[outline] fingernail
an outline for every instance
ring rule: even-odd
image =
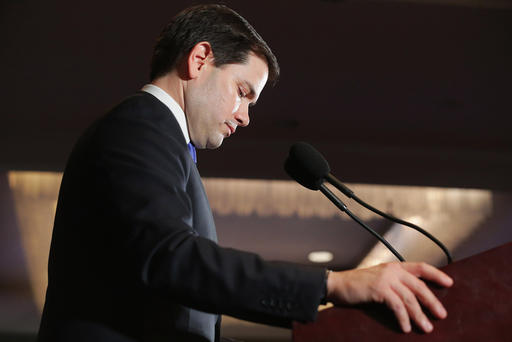
[[[445,318],[447,316],[447,312],[443,306],[438,306],[437,310],[439,315],[441,318]]]
[[[403,329],[405,333],[409,333],[411,331],[411,327],[410,323],[406,323],[403,327]]]
[[[423,322],[423,326],[425,331],[430,332],[433,330],[433,326],[432,325],[428,320],[424,320]]]

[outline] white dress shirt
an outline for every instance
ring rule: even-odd
[[[185,138],[187,144],[189,144],[190,140],[186,118],[185,114],[183,110],[175,100],[167,93],[159,87],[155,85],[151,84],[146,84],[141,90],[146,92],[154,96],[169,108],[177,120]]]

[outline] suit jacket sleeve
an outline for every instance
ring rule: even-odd
[[[196,167],[191,160],[182,137],[170,134],[165,128],[166,123],[148,121],[141,117],[122,118],[112,115],[95,130],[91,152],[92,171],[97,179],[101,179],[99,193],[103,194],[100,207],[109,208],[108,216],[113,224],[110,228],[115,239],[116,252],[130,278],[140,286],[170,297],[177,303],[202,311],[225,314],[248,320],[282,326],[289,326],[292,320],[311,321],[315,319],[318,305],[325,293],[325,270],[281,262],[266,262],[257,255],[233,249],[221,247],[209,239],[199,236],[195,229],[192,215],[194,208],[186,189],[192,169]]]

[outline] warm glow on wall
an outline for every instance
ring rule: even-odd
[[[443,241],[450,249],[471,235],[475,227],[492,213],[492,192],[482,190],[452,189],[351,184],[350,188],[362,198],[376,207],[387,211],[396,216],[414,221]],[[309,218],[325,218],[338,217],[343,220],[349,219],[344,215],[317,191],[310,191],[291,181],[228,179],[210,178],[203,180],[207,191],[213,212],[217,215],[232,215],[261,217],[276,216],[282,218],[292,217]],[[9,172],[8,176],[10,188],[14,196],[15,206],[27,261],[34,295],[37,305],[42,308],[47,281],[47,265],[51,234],[62,173],[36,172]],[[408,250],[415,249],[416,255],[431,263],[437,260],[429,260],[433,246],[417,237],[418,233],[397,225],[389,230],[385,237],[399,250],[407,254]],[[377,243],[374,248],[363,261],[360,266],[367,266],[394,259],[389,252]],[[347,201],[353,212],[364,220],[372,219],[375,215]],[[310,256],[315,260],[324,264],[333,258],[331,252],[324,251]],[[443,254],[435,251],[435,258],[443,258]]]
[[[25,252],[30,280],[34,298],[37,306],[42,309],[44,302],[45,291],[47,282],[47,269],[49,250],[51,239],[51,234],[59,190],[62,174],[58,173],[42,172],[9,172],[8,176],[10,188],[13,194],[16,212],[19,224],[22,241]]]

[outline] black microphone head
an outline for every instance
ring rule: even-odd
[[[306,188],[313,190],[318,190],[323,182],[325,178],[330,171],[330,167],[325,159],[314,147],[307,143],[303,142],[296,142],[290,149],[289,154],[285,161],[284,168],[288,175]]]

